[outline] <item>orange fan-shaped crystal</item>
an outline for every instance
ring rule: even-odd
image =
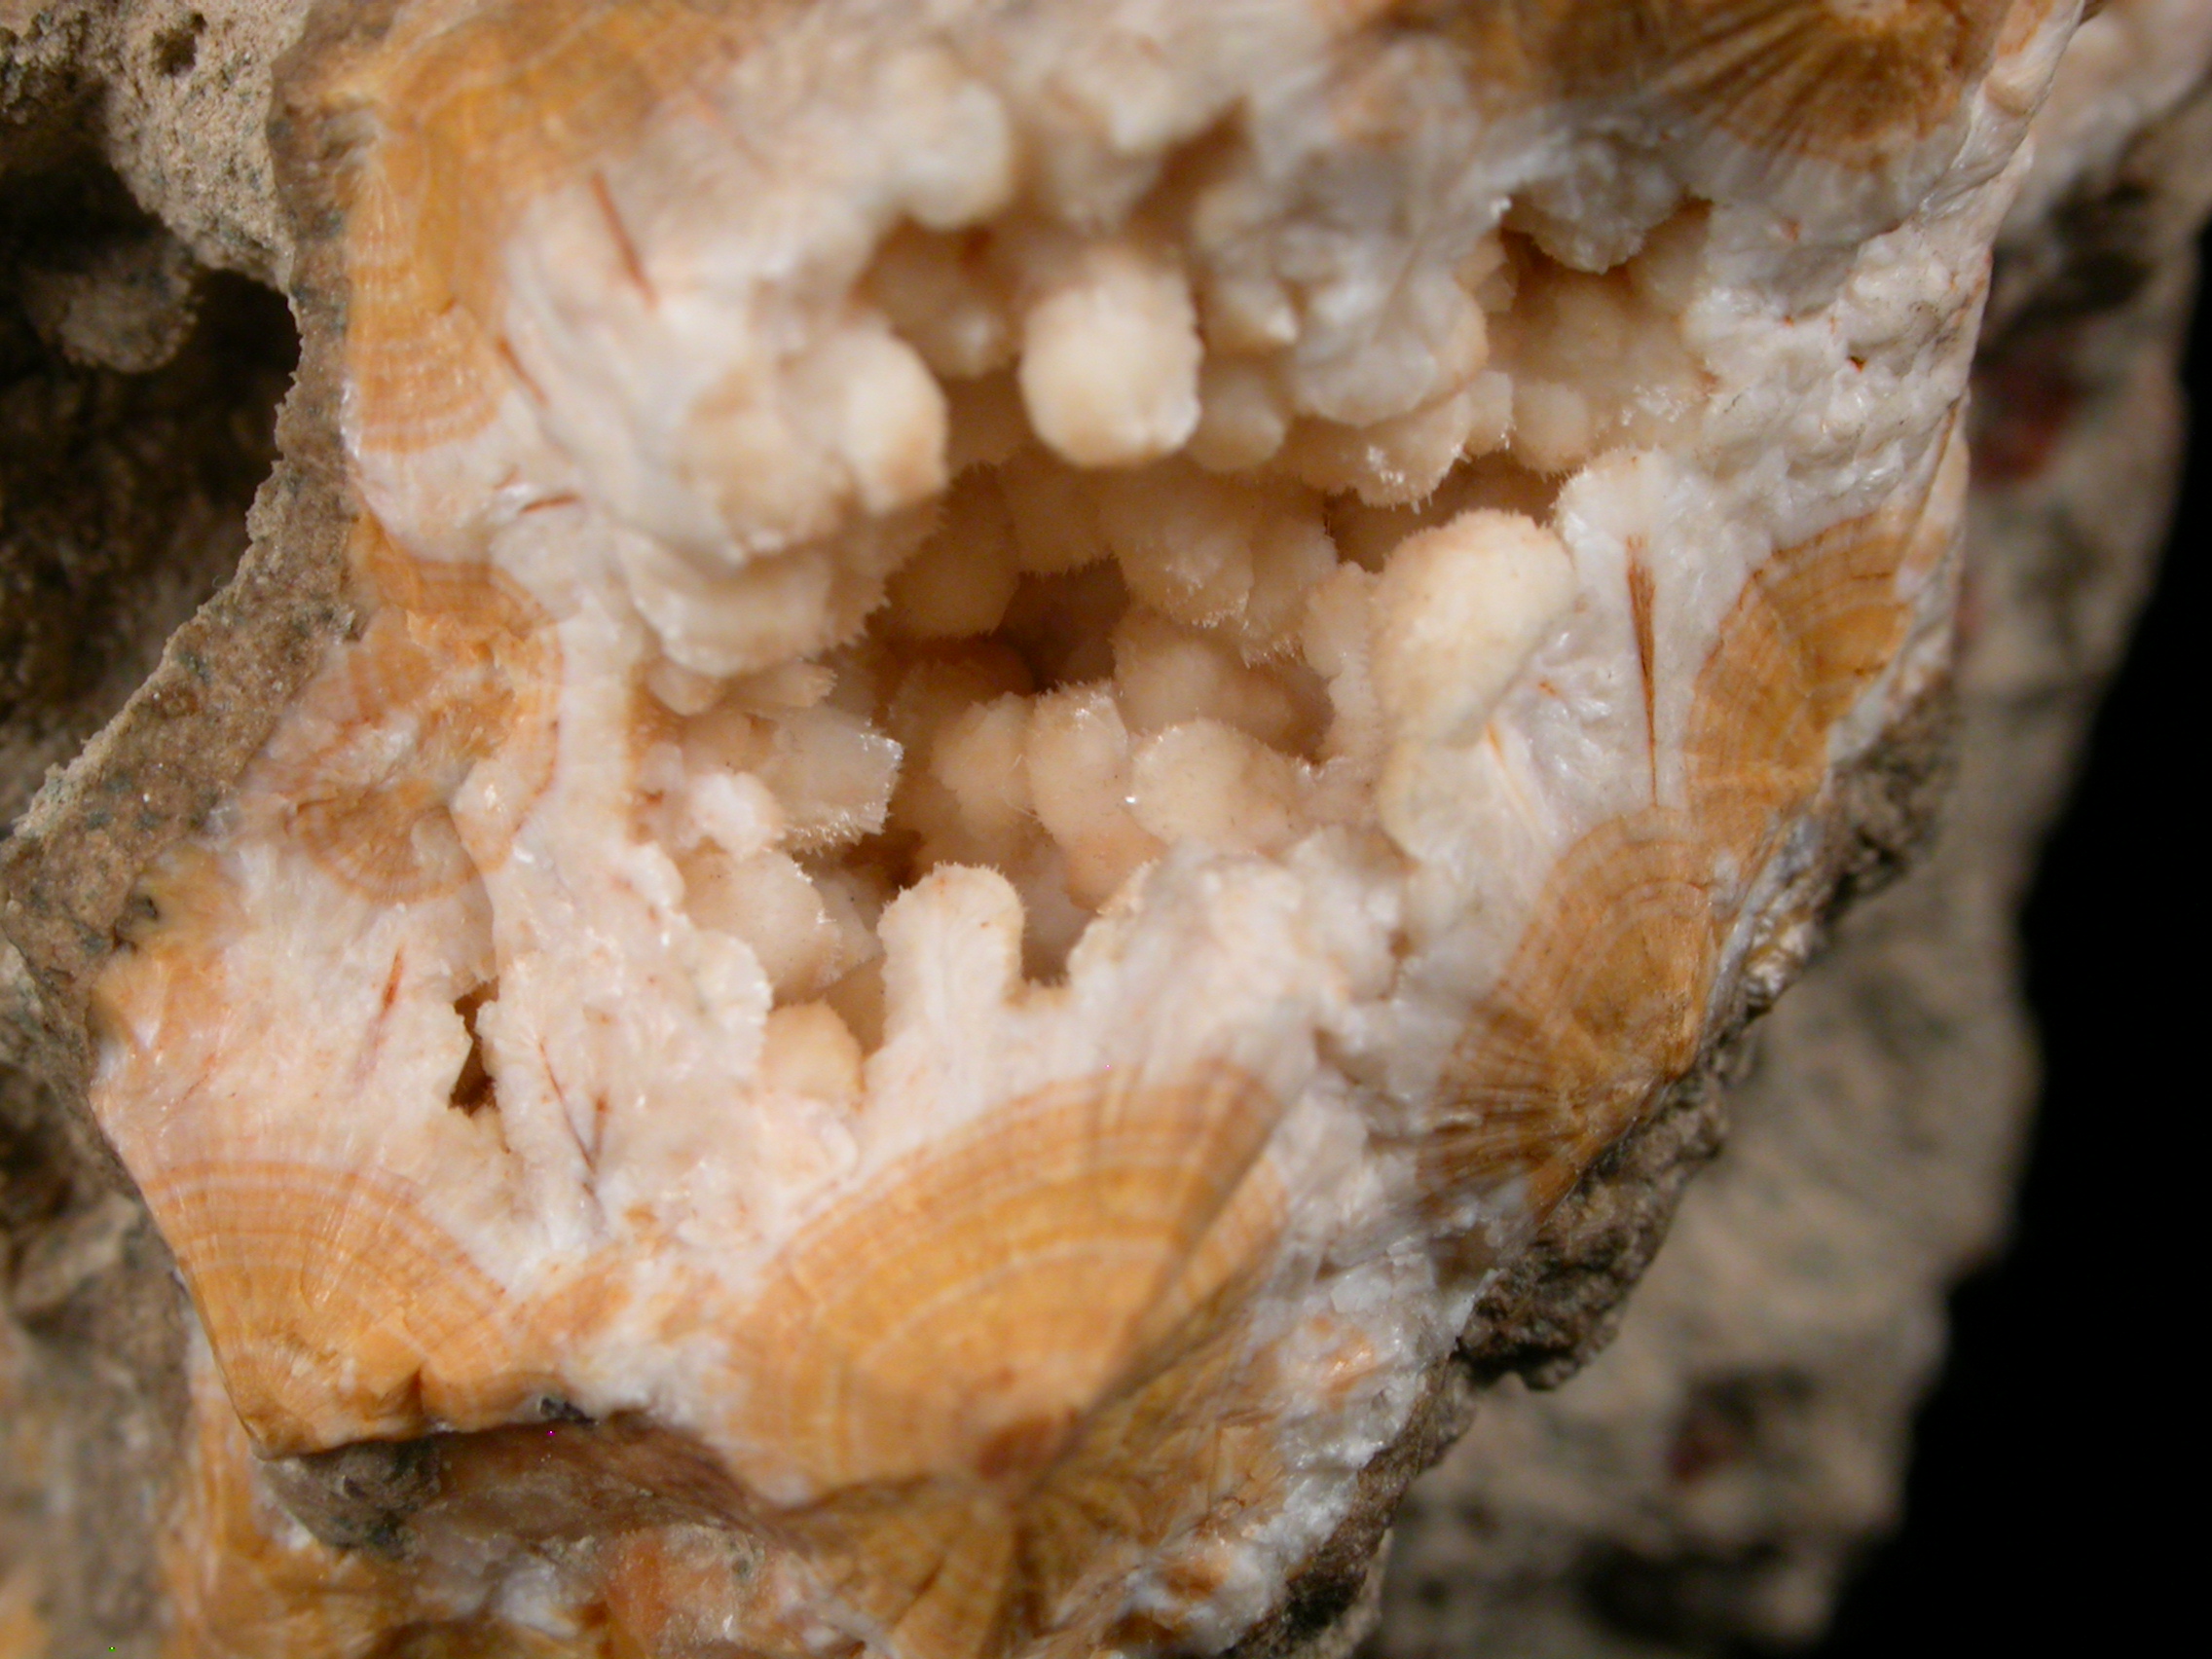
[[[524,1367],[518,1318],[501,1291],[418,1205],[406,1183],[366,1170],[336,1171],[291,1161],[239,1161],[179,1166],[145,1184],[146,1201],[176,1256],[220,1365],[234,1406],[265,1455],[312,1451],[348,1439],[405,1436],[443,1426],[476,1427],[499,1420],[542,1383]]]
[[[1586,834],[1555,867],[1531,923],[1497,987],[1470,1024],[1445,1076],[1445,1112],[1428,1156],[1429,1180],[1444,1193],[1468,1192],[1514,1173],[1530,1177],[1531,1206],[1541,1209],[1570,1185],[1589,1157],[1623,1129],[1656,1085],[1685,1068],[1695,1054],[1717,944],[1711,859],[1685,814],[1650,809],[1610,821]]]
[[[501,397],[520,386],[501,327],[500,250],[517,217],[536,196],[618,155],[667,101],[701,98],[703,81],[736,53],[744,15],[770,10],[762,3],[680,4],[665,0],[598,0],[555,6],[536,0],[411,7],[380,48],[361,55],[343,55],[321,96],[329,109],[372,112],[379,137],[343,185],[348,293],[347,374],[355,394],[353,437],[366,450],[407,454],[464,437],[490,422]]]
[[[992,1653],[1055,1622],[1078,1579],[1105,1571],[1123,1549],[1191,1522],[1256,1467],[1234,1448],[1226,1397],[1250,1382],[1239,1317],[1244,1293],[1272,1254],[1281,1192],[1261,1159],[1277,1108],[1255,1081],[1228,1068],[1207,1068],[1180,1083],[1151,1087],[1109,1079],[1049,1088],[947,1145],[917,1158],[822,1218],[782,1256],[748,1324],[748,1391],[735,1430],[807,1495],[788,1522],[843,1598],[892,1633],[899,1652],[936,1659]]]
[[[1830,728],[1890,662],[1907,628],[1910,609],[1898,591],[1898,575],[1910,539],[1891,524],[1857,519],[1774,556],[1747,584],[1699,678],[1684,748],[1690,808],[1704,838],[1748,866],[1755,862],[1784,822],[1817,789],[1825,768]]]
[[[560,654],[541,614],[509,579],[486,568],[404,560],[365,519],[363,569],[390,602],[380,608],[361,639],[343,648],[272,741],[263,780],[288,808],[299,842],[323,870],[378,903],[398,903],[434,897],[503,862],[517,829],[552,775]]]
[[[1747,581],[1698,677],[1684,740],[1687,811],[1649,807],[1591,830],[1556,866],[1504,976],[1471,1021],[1445,1078],[1446,1106],[1425,1160],[1433,1188],[1449,1195],[1519,1174],[1530,1178],[1529,1203],[1538,1212],[1562,1194],[1598,1151],[1627,1127],[1657,1087],[1685,1071],[1697,1053],[1719,946],[1748,884],[1823,784],[1831,729],[1889,664],[1910,621],[1898,577],[1914,545],[1908,514],[1875,513],[1777,553]]]
[[[1580,94],[1645,92],[1768,154],[1825,158],[1848,166],[1931,134],[1955,113],[1967,90],[1989,62],[2014,0],[1524,0],[1524,12],[1566,89]]]

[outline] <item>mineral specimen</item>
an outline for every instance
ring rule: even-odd
[[[2051,1405],[1967,1333],[1942,1415],[1914,1419],[1945,1355],[1950,1292],[2003,1249],[2049,1051],[2052,1116],[2033,1153],[2058,1194],[2097,1181],[2067,1137],[2065,1080],[2067,1013],[2040,1036],[2029,1025],[2017,931],[2026,888],[2166,537],[2187,455],[2176,383],[2194,289],[2194,242],[2212,207],[2212,3],[2115,0],[2076,34],[2032,129],[2033,166],[2002,231],[1970,405],[1973,467],[1955,690],[1958,755],[1935,844],[1897,887],[1850,912],[1831,945],[1756,1029],[1743,1077],[1699,1110],[1727,1120],[1725,1151],[1692,1182],[1609,1346],[1563,1388],[1536,1394],[1509,1382],[1485,1397],[1469,1431],[1398,1510],[1377,1651],[1390,1659],[1638,1659],[1808,1641],[1876,1539],[1905,1519],[1911,1540],[1856,1606],[1858,1642],[1883,1643],[1900,1604],[1914,1613],[1912,1641],[1938,1647],[1967,1626],[1984,1642],[2085,1605],[2062,1594],[2005,1614],[1990,1600],[2064,1559],[2084,1586],[2102,1576],[2076,1537],[2023,1563],[2017,1493],[1975,1478],[1938,1523],[1962,1417],[2016,1396],[2016,1421],[2042,1420]],[[2044,1306],[2019,1277],[2038,1249],[2070,1262],[2098,1220],[2060,1198],[2075,1235],[2061,1245],[2031,1208],[1996,1291],[2023,1309]],[[2022,1477],[2079,1514],[2110,1502],[2087,1469],[2124,1466],[2100,1440],[2075,1463]],[[2114,959],[2045,921],[2044,946],[2084,963]],[[2076,877],[2121,915],[2076,840]],[[2102,1047],[2077,1037],[2076,1064],[2105,1067]],[[1901,1561],[1941,1594],[1899,1590]],[[1649,1214],[1651,1196],[1628,1183],[1627,1214]],[[1951,1545],[1964,1519],[1978,1540],[1963,1557]],[[2073,1122],[2095,1124],[2096,1093]],[[2158,1607],[2128,1614],[2153,1631]]]
[[[1564,1194],[1790,971],[1820,902],[1834,780],[1942,677],[1965,458],[1959,401],[2020,136],[2077,17],[2063,0],[933,5],[406,0],[317,7],[276,80],[303,360],[284,535],[344,537],[350,617],[225,794],[145,867],[109,955],[26,890],[10,918],[55,997],[91,985],[93,1113],[173,1251],[193,1304],[192,1464],[164,1532],[163,1568],[181,1652],[365,1655],[440,1642],[531,1652],[984,1655],[1222,1647],[1249,1636],[1372,1495],[1367,1475],[1425,1421],[1468,1313]]]

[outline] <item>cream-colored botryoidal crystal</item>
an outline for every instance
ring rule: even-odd
[[[181,1652],[368,1656],[409,1630],[547,1653],[972,1656],[1224,1647],[1255,1625],[1353,1505],[1360,1470],[1402,1431],[1490,1275],[1734,1014],[1831,775],[1941,671],[1963,460],[1958,403],[2020,134],[2076,17],[2064,0],[1510,0],[869,4],[411,0],[322,7],[281,76],[302,311],[338,387],[359,618],[204,830],[166,856],[97,992],[95,1109],[175,1253],[203,1329],[196,1461],[164,1548]],[[431,1434],[441,1459],[399,1555],[313,1508],[302,1470]]]

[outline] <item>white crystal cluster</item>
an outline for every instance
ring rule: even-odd
[[[1694,1047],[1758,925],[1827,759],[1853,754],[1939,656],[1965,370],[2020,130],[2073,20],[2070,5],[1939,4],[1894,24],[1836,4],[1658,6],[1649,72],[1604,65],[1605,8],[1286,4],[694,8],[415,2],[374,39],[335,31],[302,70],[350,133],[320,261],[347,295],[342,404],[365,628],[335,652],[217,820],[149,882],[155,914],[104,978],[97,1110],[177,1251],[233,1403],[264,1453],[527,1420],[550,1397],[603,1420],[633,1414],[706,1449],[745,1500],[726,1519],[773,1560],[716,1614],[751,1649],[939,1655],[1234,1641],[1346,1512],[1359,1469],[1399,1431],[1491,1270]],[[650,1542],[554,1559],[513,1543],[387,1593],[391,1622],[501,1617],[580,1642]],[[1567,985],[1646,949],[1682,956],[1664,1034]],[[315,1545],[294,1537],[291,1576],[209,1577],[192,1594],[211,1629],[256,1596],[314,1605]],[[1636,875],[1664,846],[1703,919],[1660,946]],[[1862,85],[1849,124],[1805,116],[1804,66]],[[1746,640],[1768,581],[1796,657]],[[1527,1123],[1493,1079],[1528,1050]]]

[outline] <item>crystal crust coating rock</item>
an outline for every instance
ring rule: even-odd
[[[2212,5],[2116,0],[2078,32],[2035,123],[2033,168],[2000,235],[1994,295],[1977,351],[1972,420],[1973,459],[1957,684],[1959,760],[1935,845],[1896,888],[1850,913],[1828,949],[1756,1030],[1753,1064],[1726,1089],[1727,1148],[1689,1189],[1608,1349],[1556,1393],[1496,1390],[1446,1459],[1412,1489],[1395,1520],[1390,1580],[1377,1646],[1387,1655],[1641,1655],[1805,1640],[1818,1630],[1870,1541],[1899,1525],[1917,1414],[1946,1345],[1947,1298],[2002,1245],[2040,1086],[2015,933],[2024,890],[2165,541],[2187,455],[2177,382],[2196,281],[2194,240],[2212,212]],[[1977,1493],[1976,1516],[2005,1501]]]
[[[90,991],[93,1108],[193,1293],[195,1459],[164,1546],[171,1612],[185,1650],[367,1653],[406,1631],[565,1651],[998,1653],[1225,1646],[1255,1629],[1363,1499],[1363,1473],[1424,1418],[1470,1310],[1560,1199],[1710,1049],[1789,960],[1833,781],[1942,676],[1964,464],[1958,403],[2018,139],[2075,18],[2067,4],[1663,4],[799,7],[414,2],[321,8],[277,78],[294,301],[306,328],[284,535],[344,547],[346,627],[192,832],[119,862],[137,894],[109,955],[25,879],[10,919],[55,997]],[[73,809],[58,789],[23,846]]]

